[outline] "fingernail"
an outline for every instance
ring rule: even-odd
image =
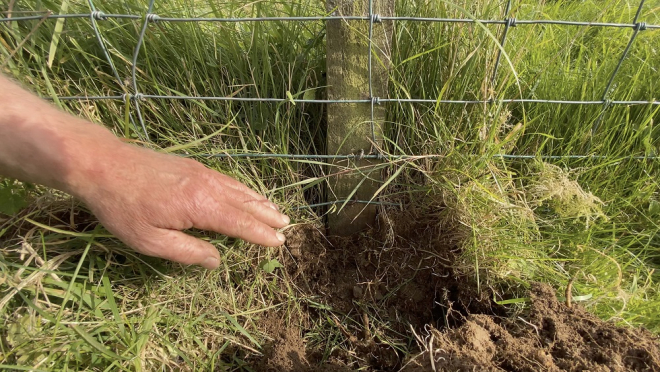
[[[279,209],[276,205],[271,203],[270,206],[273,210],[278,211],[279,211]]]
[[[202,262],[201,266],[205,268],[205,269],[212,270],[216,269],[219,265],[219,261],[217,258],[213,257],[208,257]]]
[[[282,222],[286,225],[288,225],[290,222],[290,218],[288,216],[284,215],[282,215]]]
[[[286,238],[283,233],[277,232],[277,237],[279,241],[283,243],[284,241],[285,243]]]

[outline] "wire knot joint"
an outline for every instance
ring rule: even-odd
[[[634,29],[638,31],[643,31],[647,29],[647,25],[646,22],[639,22],[635,24]]]
[[[380,98],[378,97],[371,97],[371,103],[375,105],[380,105],[381,103]]]
[[[508,27],[515,27],[517,26],[517,22],[515,17],[511,17],[513,18],[508,18],[505,20]]]
[[[380,14],[373,14],[372,13],[371,18],[372,23],[380,23],[382,22],[382,18],[381,18]]]
[[[93,19],[101,21],[102,20],[107,20],[107,17],[104,12],[96,10],[91,12],[91,16]]]
[[[154,23],[159,21],[160,18],[161,17],[156,14],[152,13],[148,13],[145,18],[147,22],[154,22]]]

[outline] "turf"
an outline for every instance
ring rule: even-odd
[[[571,282],[573,298],[599,317],[660,332],[658,280],[655,270],[660,260],[660,240],[659,153],[658,105],[579,105],[536,103],[441,104],[387,103],[386,152],[425,156],[389,162],[381,166],[392,179],[380,200],[423,209],[449,231],[445,238],[461,252],[454,269],[478,283],[479,289],[514,312],[526,306],[525,290],[535,281],[548,283],[562,294]],[[45,370],[176,368],[183,361],[193,369],[250,370],[249,359],[261,354],[270,337],[259,321],[270,311],[286,314],[288,323],[304,324],[318,308],[331,315],[318,298],[307,298],[280,267],[269,273],[261,263],[278,258],[281,252],[210,234],[197,233],[219,246],[224,260],[221,268],[213,273],[139,256],[105,233],[83,207],[52,190],[3,179],[0,190],[18,212],[0,217],[0,273],[2,332],[0,364],[27,366]],[[328,172],[319,162],[306,160],[213,158],[209,154],[267,152],[297,154],[324,153],[323,105],[166,99],[82,101],[58,101],[57,96],[86,95],[120,95],[133,92],[132,61],[143,20],[111,19],[96,22],[119,82],[87,19],[69,19],[62,23],[48,19],[0,24],[0,67],[6,72],[64,109],[110,127],[117,135],[156,149],[193,157],[244,182],[281,204],[297,224],[322,225],[323,210],[300,208],[322,200]],[[658,91],[658,29],[640,31],[605,95],[605,90],[634,31],[629,28],[582,27],[559,25],[518,25],[509,30],[495,80],[493,75],[503,25],[397,21],[394,28],[389,97],[464,100],[503,98],[579,100],[654,100]],[[135,67],[135,81],[140,93],[173,96],[208,96],[324,98],[325,43],[323,22],[274,21],[247,23],[155,23],[148,27]],[[162,16],[206,17],[321,16],[327,14],[322,4],[305,0],[298,2],[157,2],[153,12]],[[594,22],[630,23],[637,12],[637,1],[515,1],[510,13],[518,19],[572,20]],[[452,18],[504,19],[504,2],[397,1],[398,15]],[[346,346],[346,335],[328,319],[315,319],[314,331],[305,334],[308,343],[324,351],[326,360]],[[10,2],[13,17],[49,9],[56,13],[90,13],[90,4],[80,1]],[[143,14],[148,3],[136,0],[95,5],[107,13]],[[660,25],[660,7],[647,1],[639,20]],[[139,107],[151,142],[145,143],[135,105]],[[400,350],[403,355],[416,352],[412,341]],[[500,155],[530,155],[532,159],[511,159]],[[0,9],[8,17],[8,3]],[[571,158],[572,154],[598,157]]]

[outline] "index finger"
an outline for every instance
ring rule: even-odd
[[[269,200],[263,195],[258,193],[244,184],[233,178],[224,174],[216,172],[220,183],[233,189],[237,191],[242,192],[248,195],[257,200]]]
[[[246,211],[240,210],[228,205],[213,207],[210,203],[204,205],[204,209],[199,211],[196,215],[192,216],[192,220],[194,227],[206,230],[215,231],[232,237],[236,237],[252,243],[273,247],[278,246],[284,243],[285,239],[284,235]]]

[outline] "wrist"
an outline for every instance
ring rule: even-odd
[[[104,127],[88,123],[79,123],[73,132],[63,138],[63,145],[64,153],[62,159],[66,172],[62,179],[63,184],[58,188],[84,201],[92,198],[99,184],[106,182],[112,177],[113,169],[121,168],[120,160],[132,146],[123,143]]]

